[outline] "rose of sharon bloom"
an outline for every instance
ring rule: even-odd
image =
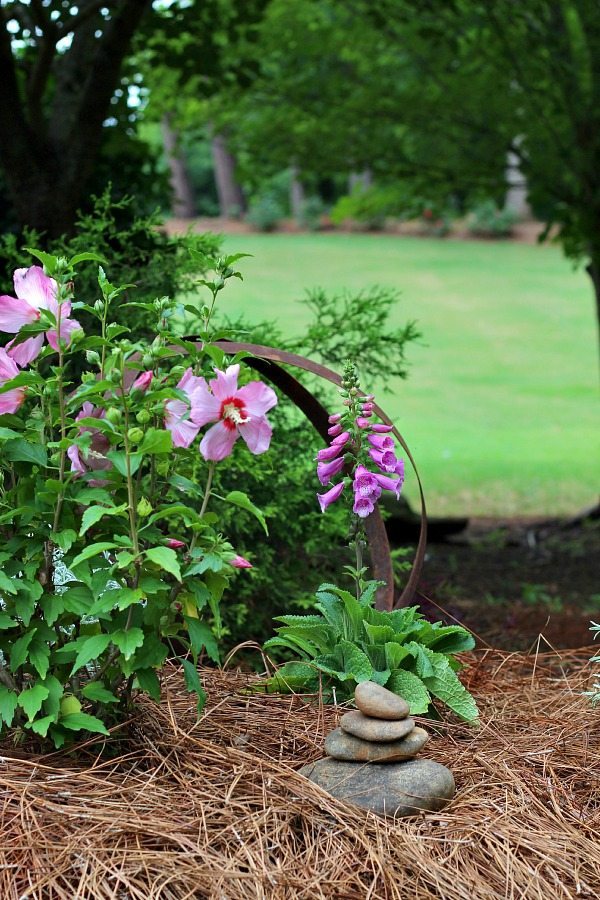
[[[152,381],[153,377],[152,371],[145,371],[138,376],[133,382],[131,386],[131,391],[137,390],[144,394],[147,391]]]
[[[25,387],[20,387],[0,393],[0,414],[15,413],[23,402],[25,395]],[[0,385],[4,385],[19,374],[19,370],[15,362],[8,354],[4,348],[0,348]]]
[[[235,568],[253,568],[253,565],[247,560],[243,557],[238,554],[236,554],[234,558],[230,561],[230,565]]]
[[[107,437],[98,430],[91,426],[83,426],[79,428],[80,435],[88,431],[92,434],[91,444],[88,449],[82,450],[76,445],[71,445],[66,452],[71,462],[71,471],[78,475],[85,474],[90,471],[105,470],[112,468],[112,462],[106,458],[106,454],[110,448],[110,443]],[[76,421],[86,418],[94,418],[101,419],[105,417],[105,411],[96,408],[86,400],[77,416]]]
[[[58,320],[59,314],[59,305],[56,298],[57,292],[57,284],[55,280],[46,275],[40,266],[17,269],[14,274],[14,285],[16,298],[6,295],[0,296],[0,331],[17,334],[23,326],[36,322],[40,317],[40,309],[49,310]],[[23,367],[35,359],[41,351],[44,343],[44,334],[39,334],[17,345],[9,344],[9,354],[19,366]],[[66,300],[60,304],[60,338],[68,344],[74,331],[82,329],[76,320],[70,318],[71,302]],[[59,336],[56,327],[45,332],[48,342],[54,350],[58,350]]]
[[[190,446],[200,430],[201,424],[196,418],[197,411],[194,399],[197,390],[200,384],[205,385],[205,379],[193,375],[192,369],[190,366],[177,384],[177,388],[187,396],[188,402],[176,399],[168,400],[165,406],[165,427],[172,433],[173,446],[186,448]]]
[[[238,389],[239,364],[228,366],[225,372],[215,369],[216,377],[208,385],[203,379],[194,394],[192,404],[192,419],[201,426],[213,422],[217,423],[205,433],[200,445],[200,452],[206,460],[221,461],[229,455],[237,438],[241,435],[251,452],[256,455],[265,452],[270,444],[272,430],[265,413],[277,404],[277,399],[273,390],[259,381],[253,381]]]

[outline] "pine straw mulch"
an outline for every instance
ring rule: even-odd
[[[165,700],[160,706],[142,700],[139,716],[130,723],[126,738],[113,737],[113,759],[89,743],[77,755],[18,756],[5,748],[0,767],[3,806],[0,848],[0,899],[5,900],[182,900],[186,898],[299,900],[401,898],[462,900],[596,897],[600,896],[600,714],[580,692],[590,685],[589,649],[532,655],[485,651],[471,655],[464,679],[480,703],[482,726],[477,730],[461,724],[437,725],[426,754],[452,768],[459,792],[446,811],[398,821],[381,820],[329,797],[296,772],[301,765],[322,755],[323,735],[336,725],[340,709],[322,706],[316,698],[247,695],[243,691],[250,677],[239,673],[204,671],[210,699],[203,721],[195,723],[194,705],[174,669],[165,676]]]

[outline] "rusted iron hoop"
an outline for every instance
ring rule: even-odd
[[[231,341],[219,341],[215,344],[228,354],[247,353],[246,363],[267,378],[292,400],[306,416],[327,443],[328,412],[312,393],[282,366],[293,366],[312,373],[338,386],[342,379],[334,371],[303,356],[267,346]],[[392,425],[394,435],[406,454],[414,470],[418,485],[421,505],[420,535],[409,579],[398,599],[394,603],[393,570],[390,549],[385,527],[378,508],[364,520],[371,554],[373,573],[376,579],[385,581],[385,587],[380,590],[376,602],[377,609],[388,610],[409,605],[414,597],[424,559],[427,536],[426,506],[421,480],[412,455],[403,437],[388,416],[379,406],[375,405],[375,412],[384,423]]]

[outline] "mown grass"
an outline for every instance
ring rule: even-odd
[[[423,342],[409,348],[410,376],[407,381],[389,381],[384,371],[376,388],[383,406],[392,414],[414,453],[424,484],[430,510],[436,514],[522,515],[569,514],[595,501],[598,485],[597,381],[598,365],[593,298],[587,276],[564,260],[558,247],[505,243],[467,242],[387,236],[334,234],[330,235],[238,235],[226,237],[226,248],[254,254],[240,263],[246,279],[223,294],[223,306],[230,315],[243,314],[248,321],[275,319],[286,334],[301,334],[309,313],[299,302],[305,288],[320,286],[330,291],[358,290],[377,284],[401,290],[402,297],[392,318],[399,324],[414,318],[423,332]],[[414,481],[407,486],[408,496],[415,499]],[[387,397],[381,393],[383,385],[391,390]]]

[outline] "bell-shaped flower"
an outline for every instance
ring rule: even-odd
[[[395,451],[395,444],[393,439],[389,435],[381,434],[370,434],[368,437],[368,441],[371,446],[380,451]]]
[[[239,364],[228,366],[225,372],[215,369],[216,376],[208,385],[203,379],[193,395],[192,406],[192,420],[200,426],[211,422],[215,423],[204,436],[200,444],[200,452],[206,460],[221,461],[231,454],[235,442],[241,435],[252,454],[259,455],[267,450],[271,441],[272,428],[266,417],[266,412],[276,405],[277,398],[273,389],[256,380],[238,388]]]
[[[365,518],[373,512],[375,508],[373,500],[368,497],[362,497],[355,494],[355,498],[353,507],[353,511],[359,518]]]
[[[377,500],[381,493],[381,488],[377,476],[369,471],[366,467],[359,465],[356,469],[354,475],[353,488],[356,497],[366,497]]]
[[[40,310],[45,309],[54,315],[57,325],[45,332],[48,343],[57,351],[59,338],[68,345],[74,331],[81,330],[81,325],[75,320],[70,318],[71,302],[65,299],[59,306],[57,299],[57,284],[55,280],[46,275],[41,267],[33,266],[27,269],[23,268],[15,270],[13,279],[16,297],[5,295],[0,296],[0,331],[16,334],[25,326],[34,323],[40,319]],[[44,342],[43,333],[16,344],[12,341],[8,346],[8,353],[21,368],[33,361],[41,352]]]
[[[11,414],[16,412],[23,402],[25,397],[25,387],[22,386],[0,393],[0,415],[9,413]],[[0,348],[0,385],[3,386],[14,378],[19,374],[19,370],[15,362],[8,354],[4,348]]]
[[[344,457],[338,457],[338,458],[328,462],[318,462],[317,467],[317,475],[322,485],[328,484],[332,478],[341,471],[344,465]]]
[[[375,423],[370,425],[370,430],[375,433],[379,434],[388,433],[392,431],[394,426],[380,423]]]
[[[344,488],[344,481],[341,481],[324,494],[317,494],[317,498],[323,514],[329,506],[339,498]]]
[[[369,455],[380,469],[385,472],[395,472],[398,461],[394,453],[390,450],[386,450],[382,451],[374,449],[370,449]]]

